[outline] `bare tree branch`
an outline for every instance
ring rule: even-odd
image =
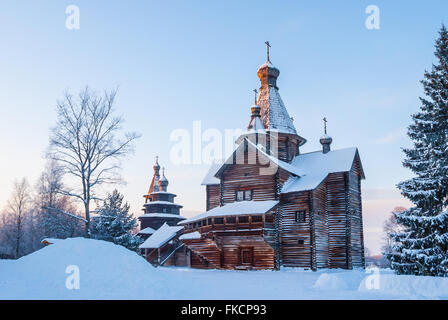
[[[122,117],[113,117],[115,100],[117,91],[105,92],[103,96],[98,96],[87,87],[75,98],[68,91],[62,100],[57,102],[57,108],[58,116],[56,124],[51,130],[50,143],[47,156],[58,162],[63,173],[74,178],[78,181],[76,189],[71,191],[65,189],[57,191],[61,194],[83,200],[86,223],[86,234],[88,234],[90,219],[90,212],[89,207],[91,200],[99,199],[95,196],[95,188],[103,184],[114,183],[121,181],[118,172],[121,168],[121,161],[127,156],[133,152],[133,142],[140,136],[134,132],[125,133],[122,138],[118,136],[124,121]]]

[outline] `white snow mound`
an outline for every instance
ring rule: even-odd
[[[323,274],[319,276],[313,287],[316,288],[321,289],[340,290],[344,290],[348,289],[348,285],[347,284],[339,275],[333,274],[323,273]]]
[[[424,276],[401,275],[399,276],[392,274],[381,274],[377,281],[367,278],[363,279],[357,291],[364,293],[369,293],[373,291],[377,291],[384,295],[398,296],[406,294],[412,299],[448,299],[448,278]]]
[[[2,275],[0,279],[0,288],[8,290],[0,290],[0,299],[94,299],[100,297],[107,299],[117,299],[125,297],[129,299],[141,299],[141,292],[145,292],[144,298],[151,298],[157,292],[158,297],[163,297],[167,282],[161,283],[155,269],[139,255],[121,246],[105,241],[81,238],[71,238],[64,240],[60,240],[18,260],[2,263]],[[68,289],[66,285],[67,278],[74,274],[72,269],[67,269],[70,265],[79,268],[80,289]]]

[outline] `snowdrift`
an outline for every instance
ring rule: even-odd
[[[16,261],[10,261],[0,262],[0,299],[96,299],[101,297],[105,299],[140,299],[142,291],[145,292],[145,298],[164,297],[164,288],[166,288],[166,282],[162,283],[160,278],[156,274],[155,268],[134,252],[109,242],[82,238],[72,238],[58,241]],[[74,289],[70,290],[66,287],[66,280],[73,272],[66,273],[68,266],[75,266],[79,268],[79,279],[80,286],[79,290]]]
[[[386,274],[380,276],[378,283],[378,291],[384,295],[399,296],[407,295],[407,299],[448,299],[448,278],[424,276],[420,276],[402,275],[398,276],[393,274]],[[363,293],[372,291],[368,279],[363,279],[358,290]]]
[[[58,241],[34,253],[17,260],[0,260],[0,299],[239,299],[243,300],[252,299],[448,299],[448,278],[400,276],[394,274],[389,270],[381,270],[376,287],[372,289],[372,283],[368,277],[374,275],[363,270],[320,270],[316,272],[301,269],[285,268],[280,271],[244,271],[202,270],[183,268],[154,268],[136,253],[109,242],[82,238],[74,238]],[[73,275],[69,266],[76,266],[79,270],[79,289],[69,289],[66,285],[67,279]]]

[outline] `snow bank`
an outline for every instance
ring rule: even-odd
[[[72,238],[64,240],[60,240],[18,260],[6,264],[1,261],[0,289],[0,299],[94,299],[100,297],[107,299],[117,299],[125,297],[129,299],[142,299],[141,293],[145,292],[144,298],[163,297],[169,295],[165,288],[168,283],[163,281],[156,273],[155,268],[134,252],[109,242],[82,238]],[[80,290],[66,288],[66,280],[74,271],[68,266],[76,266],[79,270]],[[69,273],[66,273],[68,267]]]
[[[405,296],[410,299],[420,299],[424,298],[433,299],[448,299],[448,278],[424,276],[401,275],[389,274],[380,274],[376,283],[371,279],[367,278],[363,279],[358,289],[359,292],[365,293],[369,293],[373,291],[377,291],[383,295],[396,296],[404,297]]]
[[[341,290],[347,290],[348,286],[346,282],[339,276],[335,274],[331,274],[325,273],[318,278],[313,287],[316,288],[320,289]]]
[[[379,287],[372,289],[370,276],[376,275],[362,270],[340,270],[328,269],[315,272],[308,270],[289,268],[283,268],[279,271],[254,271],[204,270],[170,267],[155,268],[134,252],[109,242],[80,238],[75,238],[58,241],[34,253],[17,260],[0,260],[0,299],[190,299],[234,299],[238,300],[257,299],[419,299],[423,298],[438,299],[448,299],[448,278],[405,276],[398,276],[389,271],[381,270],[378,275]],[[71,290],[66,287],[67,278],[73,276],[73,269],[69,266],[76,266],[79,270],[80,288]]]

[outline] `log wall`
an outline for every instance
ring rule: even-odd
[[[281,264],[286,267],[311,267],[311,248],[310,209],[308,192],[302,192],[291,194],[281,195],[281,207],[279,210],[280,217],[279,222],[279,233]],[[306,210],[305,222],[296,222],[296,212],[302,210]],[[303,241],[303,243],[299,243],[299,241]]]
[[[361,193],[361,187],[360,183],[361,177],[361,170],[358,161],[355,161],[352,170],[348,173],[349,189],[348,198],[349,204],[349,211],[351,230],[350,228],[351,244],[351,251],[352,267],[364,267],[364,250],[363,229],[362,216]]]
[[[328,268],[329,266],[328,260],[329,256],[328,251],[329,247],[328,242],[328,218],[326,204],[326,184],[324,181],[321,185],[312,192],[313,206],[314,230],[315,248],[315,268]]]
[[[348,268],[348,263],[347,255],[348,251],[347,244],[347,228],[349,227],[347,217],[347,201],[346,182],[345,173],[332,173],[327,177],[326,184],[326,204],[328,219],[328,267],[333,268]]]
[[[253,190],[252,199],[256,201],[271,200],[275,200],[275,191],[273,187],[275,182],[274,179],[275,174],[267,175],[260,175],[260,166],[253,164],[234,164],[227,167],[222,176],[222,195],[223,204],[231,203],[235,201],[235,192],[242,189]]]
[[[220,205],[220,185],[218,184],[216,185],[207,185],[206,188],[206,211],[208,211]]]
[[[262,230],[254,232],[247,232],[241,231],[237,232],[219,233],[215,234],[216,241],[222,251],[222,269],[233,269],[246,267],[249,269],[274,269],[274,251],[272,247],[264,241]],[[243,266],[241,259],[241,249],[248,249],[253,251],[253,262],[251,266]]]

